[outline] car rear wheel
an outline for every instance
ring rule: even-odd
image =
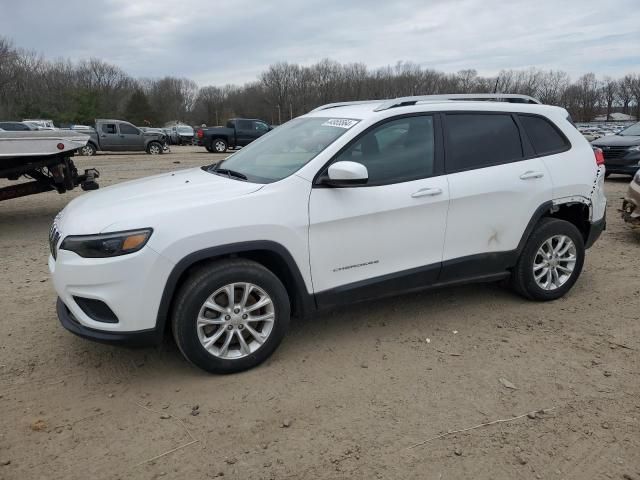
[[[172,327],[175,340],[183,355],[196,366],[213,373],[232,373],[242,371],[258,365],[264,361],[273,353],[284,337],[288,328],[290,316],[290,305],[286,289],[274,274],[258,263],[242,259],[219,261],[195,272],[183,284],[176,298],[172,319]]]
[[[228,146],[225,140],[221,139],[214,139],[212,143],[212,150],[216,153],[223,153],[227,150]]]
[[[147,147],[147,153],[153,155],[158,155],[163,153],[163,147],[160,143],[156,142],[151,142]]]
[[[532,300],[545,301],[554,300],[563,296],[570,290],[577,280],[581,272],[584,262],[585,252],[583,236],[577,228],[569,222],[558,219],[546,218],[541,220],[528,240],[512,274],[512,285],[518,293]]]

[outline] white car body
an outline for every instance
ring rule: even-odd
[[[56,293],[82,329],[122,334],[163,330],[177,267],[182,271],[190,258],[203,257],[200,253],[252,242],[277,245],[291,257],[305,291],[300,293],[319,306],[333,304],[336,297],[326,295],[368,280],[449,262],[516,251],[540,210],[555,211],[562,205],[585,205],[590,224],[603,223],[606,201],[603,189],[604,167],[596,165],[592,148],[568,119],[567,111],[558,107],[502,102],[436,101],[375,111],[376,103],[355,104],[311,112],[303,117],[355,119],[359,122],[291,176],[265,185],[215,175],[197,168],[127,182],[86,194],[72,201],[56,218],[55,229],[59,234],[54,243],[58,258],[48,257]],[[457,111],[533,113],[550,119],[570,141],[571,149],[555,155],[528,158],[517,162],[400,183],[362,188],[314,188],[314,177],[345,146],[374,124],[392,117],[416,113]],[[84,258],[73,252],[59,248],[64,237],[148,228],[154,229],[145,247],[135,253],[109,258]],[[103,323],[88,316],[73,298],[77,296],[100,300],[107,304],[118,318],[118,323]],[[448,283],[446,277],[435,283]]]

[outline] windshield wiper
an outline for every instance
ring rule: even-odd
[[[221,175],[225,175],[229,178],[235,178],[240,179],[244,181],[248,180],[247,176],[239,172],[232,170],[224,168],[215,168],[211,170],[209,170],[213,173]]]

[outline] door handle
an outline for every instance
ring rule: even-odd
[[[528,171],[524,173],[518,177],[523,180],[534,179],[542,178],[544,176],[544,172]]]
[[[411,194],[411,197],[416,198],[427,196],[434,196],[442,194],[442,189],[440,188],[423,188]]]

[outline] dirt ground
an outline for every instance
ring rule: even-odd
[[[616,210],[629,179],[607,180],[609,229],[589,252],[581,279],[566,298],[547,304],[528,302],[496,285],[476,285],[409,295],[358,305],[297,322],[275,355],[258,369],[231,376],[211,376],[187,364],[169,337],[160,348],[133,350],[96,344],[73,336],[59,325],[47,267],[47,232],[54,215],[81,191],[63,195],[47,193],[0,203],[0,479],[254,478],[473,479],[640,479],[640,234],[625,227]],[[140,154],[101,155],[77,160],[80,167],[97,166],[103,186],[168,170],[211,163],[216,157],[197,147],[174,147],[172,153],[156,157]],[[435,438],[443,433],[522,415],[517,419]]]

